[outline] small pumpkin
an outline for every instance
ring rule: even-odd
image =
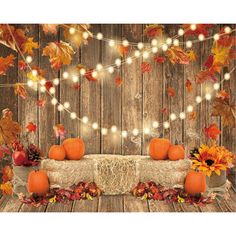
[[[182,159],[186,158],[185,157],[185,151],[183,145],[178,144],[177,140],[175,143],[175,145],[171,145],[168,151],[168,156],[170,160],[174,161]]]
[[[47,175],[45,171],[41,170],[34,170],[30,172],[28,176],[28,192],[31,193],[38,194],[36,195],[42,196],[46,194],[49,190],[49,180]]]
[[[187,174],[185,181],[185,191],[189,194],[194,196],[195,195],[200,193],[204,193],[206,190],[206,178],[204,173],[203,172],[193,171],[189,171]]]
[[[66,153],[64,147],[61,145],[55,145],[51,146],[48,153],[48,157],[51,159],[58,160],[56,161],[61,161],[65,159]]]
[[[65,140],[64,139],[63,146],[65,150],[66,154],[66,155],[69,160],[80,160],[83,156],[85,152],[85,145],[82,139],[78,138],[69,138]]]
[[[149,154],[152,159],[157,160],[163,160],[167,158],[168,151],[170,147],[171,143],[170,140],[163,138],[153,138],[150,143],[149,148]]]

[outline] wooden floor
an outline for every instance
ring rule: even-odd
[[[134,197],[130,195],[108,196],[101,196],[98,200],[97,198],[92,201],[86,200],[70,202],[69,204],[55,203],[51,203],[46,206],[41,206],[38,208],[31,206],[23,204],[19,201],[16,197],[4,196],[0,199],[0,212],[236,212],[236,192],[234,186],[230,191],[230,199],[228,200],[216,201],[203,207],[196,207],[192,205],[181,203],[167,203],[163,201],[155,201],[151,200],[147,201],[143,201]]]

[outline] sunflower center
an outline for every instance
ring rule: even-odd
[[[214,161],[210,159],[209,159],[205,161],[208,166],[212,166],[210,165],[214,164]]]

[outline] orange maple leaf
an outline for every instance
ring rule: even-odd
[[[15,94],[16,94],[22,98],[22,99],[26,99],[28,95],[28,94],[23,84],[20,83],[16,83],[14,88]]]
[[[27,69],[27,63],[26,65],[25,61],[21,60],[19,62],[18,60],[18,65],[19,69],[24,71],[25,70]]]
[[[117,87],[118,85],[118,87],[122,85],[123,81],[121,77],[119,76],[118,75],[115,79],[115,83]]]
[[[148,74],[151,70],[151,66],[150,63],[146,62],[142,62],[141,67],[141,72],[143,73],[147,72]]]
[[[2,173],[2,177],[3,183],[7,182],[12,180],[13,176],[13,172],[11,167],[9,166],[5,166],[4,168],[3,166]]]
[[[15,58],[13,54],[12,54],[8,55],[8,56],[4,58],[5,57],[0,57],[0,75],[6,75],[6,73],[9,68],[14,66],[14,60]]]
[[[183,27],[185,31],[185,36],[198,36],[199,34],[203,34],[205,37],[209,35],[208,29],[209,30],[212,26],[213,28],[213,24],[196,24],[196,28],[195,30],[191,30],[190,25],[191,24],[184,24]]]
[[[36,132],[37,126],[37,125],[32,122],[29,122],[27,126],[26,127],[27,131],[30,132]]]
[[[173,46],[167,50],[165,54],[171,62],[173,64],[189,64],[190,61],[188,56],[186,52],[184,52],[184,51],[181,47],[177,46]]]
[[[31,36],[29,39],[28,37],[26,41],[23,45],[23,51],[24,55],[26,53],[30,55],[33,55],[33,49],[38,49],[39,47],[38,43],[33,41],[33,39]]]
[[[217,139],[219,134],[221,134],[221,132],[215,123],[212,124],[208,127],[204,129],[205,134],[207,138],[211,138],[216,140]]]
[[[36,105],[39,107],[44,107],[46,103],[46,100],[42,99],[36,101]]]
[[[13,193],[12,184],[9,180],[8,182],[1,184],[0,185],[0,190],[1,190],[3,195],[12,195]]]
[[[189,59],[189,60],[193,62],[197,60],[197,56],[195,51],[191,49],[192,50],[187,51],[187,55]]]
[[[191,92],[193,88],[192,85],[192,83],[188,78],[185,83],[185,87],[186,87],[188,92]]]
[[[146,36],[151,37],[153,37],[162,36],[164,27],[163,25],[154,24],[150,24],[152,25],[148,25],[145,29],[144,32]]]
[[[128,51],[129,51],[129,47],[127,46],[119,45],[118,44],[117,49],[120,55],[120,56],[124,57],[123,56],[127,55]]]
[[[57,33],[58,24],[42,24],[42,28],[44,33],[47,34],[52,34],[56,35]]]
[[[222,90],[220,91],[216,94],[217,99],[218,98],[222,98],[220,99],[226,100],[224,99],[229,100],[230,98],[230,94],[225,91],[226,90]]]
[[[177,96],[176,95],[176,94],[175,90],[171,87],[170,86],[167,90],[167,92],[168,96],[173,97]]]
[[[195,75],[196,83],[200,84],[201,83],[205,82],[207,80],[211,80],[215,81],[216,79],[214,75],[211,71],[207,70],[203,70],[199,72]]]
[[[195,120],[197,116],[197,114],[194,110],[193,112],[190,112],[188,118],[190,121],[193,120]]]

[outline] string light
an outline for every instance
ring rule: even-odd
[[[121,59],[119,58],[118,57],[115,61],[115,63],[117,67],[121,66]]]
[[[45,91],[46,93],[46,89],[45,86],[41,86],[40,88],[40,92],[44,93]]]
[[[189,48],[193,47],[192,46],[192,41],[187,41],[186,43],[186,47]]]
[[[114,124],[111,128],[111,132],[114,133],[117,131],[117,128]]]
[[[214,83],[213,87],[215,90],[219,90],[220,86],[220,84],[218,83]]]
[[[40,85],[44,86],[46,84],[46,80],[45,79],[41,79],[43,80],[40,80],[39,84],[40,82]]]
[[[108,71],[111,75],[114,71],[114,68],[111,66],[109,68],[108,66]]]
[[[140,51],[136,50],[134,54],[137,59],[140,55]]]
[[[54,87],[51,87],[49,90],[50,94],[55,94],[56,91]]]
[[[154,53],[154,54],[158,52],[158,48],[156,47],[152,47],[151,51],[152,49],[152,53]]]
[[[167,121],[166,120],[163,124],[164,129],[168,129],[170,127],[170,123]]]
[[[144,130],[144,134],[146,134],[146,135],[150,133],[150,129],[149,128],[145,128]]]
[[[231,79],[230,78],[230,73],[225,73],[224,75],[224,79],[227,80]]]
[[[35,83],[31,80],[28,80],[27,83],[28,87],[32,87],[34,84]]]
[[[98,129],[98,123],[96,122],[95,121],[92,125],[92,127],[94,130]]]
[[[196,24],[191,24],[190,27],[191,30],[194,31],[195,31],[197,27]]]
[[[98,74],[97,71],[93,71],[92,73],[92,77],[97,78]]]
[[[231,28],[227,26],[227,27],[224,28],[224,32],[227,34],[229,34],[231,32]]]
[[[31,56],[26,56],[26,61],[27,63],[31,63],[33,59],[32,58]]]
[[[68,109],[70,107],[70,103],[68,102],[64,102],[64,104],[63,104],[66,109]]]
[[[53,84],[57,86],[58,84],[59,86],[59,80],[60,79],[56,78],[53,80]]]
[[[88,32],[84,31],[86,32],[83,32],[83,37],[84,39],[88,39],[89,35]]]
[[[158,128],[159,127],[159,123],[157,121],[153,121],[152,126],[154,128]]]
[[[123,40],[122,44],[125,48],[126,47],[129,45],[129,42],[126,40]]]
[[[170,115],[170,119],[173,121],[177,119],[177,118],[176,114],[172,113]]]
[[[110,40],[109,42],[109,46],[112,47],[114,47],[115,43],[115,41],[114,40]]]
[[[108,131],[107,128],[102,128],[101,131],[102,135],[107,135]]]
[[[168,47],[168,45],[167,44],[163,44],[162,46],[162,50],[165,51],[167,51]]]
[[[75,83],[77,83],[79,80],[78,76],[74,75],[73,77],[72,75],[72,81]]]
[[[76,119],[77,116],[75,112],[72,112],[70,115],[71,119],[74,119],[72,120]]]
[[[151,44],[152,46],[156,46],[158,43],[157,39],[152,39]]]
[[[184,30],[183,29],[179,29],[178,31],[178,35],[181,36],[185,35],[184,34]]]
[[[38,74],[37,70],[32,70],[32,74],[35,78]]]
[[[62,73],[64,74],[62,75],[64,79],[68,79],[69,77],[69,73],[66,71]]]
[[[198,38],[201,42],[202,41],[205,39],[205,36],[202,34],[199,34]]]
[[[172,43],[172,39],[171,38],[167,38],[166,40],[166,44],[169,45],[173,44]]]
[[[220,35],[216,33],[213,37],[213,38],[215,41],[219,40],[220,36]]]
[[[147,59],[149,57],[149,53],[146,51],[144,51],[143,54],[143,58]]]
[[[85,124],[89,123],[88,122],[88,117],[87,116],[83,116],[82,118],[82,122]]]
[[[126,61],[129,65],[130,64],[132,63],[132,58],[130,57],[128,57]]]
[[[179,40],[178,39],[174,39],[173,44],[175,46],[179,46]]]
[[[86,74],[86,70],[83,68],[81,68],[79,72],[80,72],[81,75],[85,75]]]
[[[188,113],[193,112],[193,106],[192,105],[188,105],[187,108],[187,112],[190,112]]]
[[[52,105],[56,105],[57,103],[58,102],[56,98],[55,97],[51,99],[51,101]]]
[[[70,27],[69,29],[69,33],[72,35],[75,34],[76,30],[74,27]]]
[[[128,136],[128,132],[126,131],[122,131],[121,134],[123,138],[126,138]]]
[[[136,136],[139,134],[139,130],[135,128],[136,129],[133,129],[132,133],[135,137]]]
[[[206,101],[207,100],[211,100],[211,94],[210,93],[206,93],[205,96]]]
[[[199,103],[203,102],[202,101],[202,100],[201,96],[197,96],[196,98],[196,102]]]
[[[137,46],[139,50],[142,50],[144,46],[145,45],[141,42],[139,42]]]
[[[185,113],[183,112],[182,111],[179,115],[180,119],[185,119],[186,117]]]
[[[57,111],[61,111],[60,112],[64,110],[64,108],[62,104],[59,104],[57,108],[59,110]]]
[[[102,64],[97,64],[96,66],[96,70],[99,71],[101,71],[103,68]]]
[[[100,40],[104,39],[103,38],[103,34],[102,33],[98,33],[97,35],[97,39]]]

